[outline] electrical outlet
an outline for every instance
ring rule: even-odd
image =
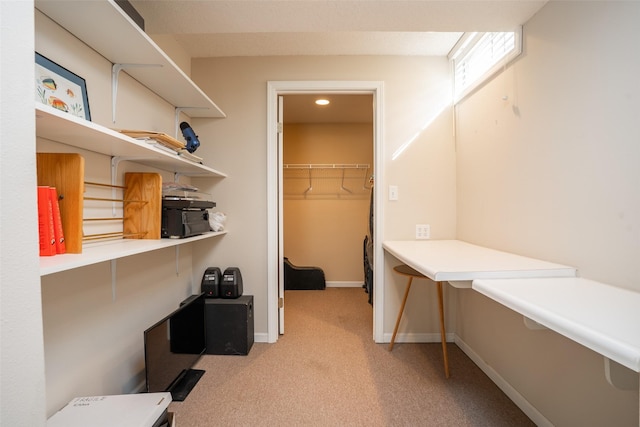
[[[430,225],[428,224],[417,224],[416,227],[416,239],[419,240],[425,240],[430,239]]]

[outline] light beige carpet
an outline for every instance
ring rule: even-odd
[[[248,356],[226,356],[204,355],[195,367],[207,371],[184,402],[173,402],[169,409],[175,413],[178,427],[203,426],[530,426],[534,425],[455,344],[448,343],[451,378],[444,378],[441,344],[397,344],[390,353],[386,344],[374,344],[372,337],[372,308],[367,302],[367,294],[360,288],[330,288],[320,291],[286,291],[285,333],[276,344],[255,343]]]

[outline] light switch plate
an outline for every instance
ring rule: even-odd
[[[398,187],[394,185],[390,185],[389,188],[389,200],[393,201],[398,200]]]

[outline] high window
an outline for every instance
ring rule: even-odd
[[[454,102],[457,102],[505,66],[522,52],[522,27],[516,31],[503,32],[465,33],[452,50],[448,57],[453,62],[454,73]]]

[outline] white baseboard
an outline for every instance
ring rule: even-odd
[[[363,286],[363,282],[353,281],[327,281],[326,283],[326,287],[335,287],[333,288],[342,287],[361,287]]]
[[[266,343],[270,342],[268,340],[268,333],[254,333],[254,342]]]
[[[455,339],[456,345],[493,381],[538,427],[553,427],[553,424],[547,419],[512,386],[496,371],[490,366],[462,340],[456,334]]]

